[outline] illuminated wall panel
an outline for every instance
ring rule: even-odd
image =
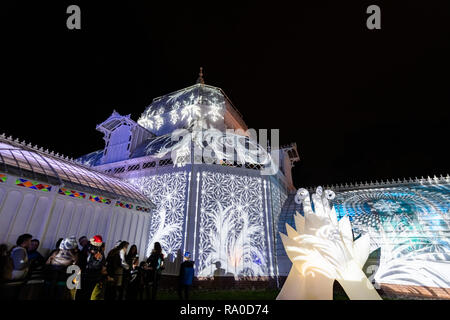
[[[145,177],[133,178],[128,181],[139,188],[157,207],[152,215],[148,232],[149,238],[147,251],[147,256],[150,255],[154,243],[159,241],[166,255],[172,254],[176,254],[178,250],[182,248],[183,236],[183,225],[185,214],[186,191],[187,181],[187,173],[184,171],[180,171]]]
[[[200,218],[198,237],[198,276],[224,275],[233,276],[259,276],[268,275],[268,268],[267,245],[264,218],[262,178],[204,171],[202,175]]]

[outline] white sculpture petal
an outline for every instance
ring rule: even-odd
[[[330,211],[330,217],[332,224],[336,226],[338,225],[337,214],[335,210],[334,206],[333,206]]]
[[[353,248],[353,257],[360,267],[361,268],[363,267],[367,260],[370,252],[370,238],[369,234],[365,234],[361,236],[361,237],[354,241]]]
[[[292,239],[296,238],[299,235],[296,230],[291,227],[290,225],[286,223],[286,228],[288,237]]]
[[[351,224],[348,216],[343,217],[338,223],[335,208],[330,208],[328,200],[334,199],[334,192],[327,190],[323,192],[322,188],[317,188],[317,193],[313,194],[314,212],[312,209],[309,194],[306,189],[299,189],[296,195],[295,202],[303,204],[304,217],[297,212],[294,216],[296,230],[286,224],[287,235],[279,233],[289,259],[293,262],[293,266],[285,283],[277,298],[285,300],[300,299],[333,299],[333,284],[335,280],[339,281],[350,299],[372,299],[377,300],[381,299],[377,292],[362,270],[362,267],[367,259],[370,251],[370,239],[368,235],[363,236],[354,242]]]
[[[345,216],[340,219],[338,223],[339,229],[340,232],[345,245],[350,252],[352,252],[353,248],[353,236],[352,229],[349,218],[348,216]]]
[[[295,227],[297,231],[299,234],[303,234],[305,230],[305,219],[300,213],[296,212],[295,216],[294,214]]]

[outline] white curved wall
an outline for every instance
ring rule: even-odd
[[[6,182],[0,182],[0,243],[5,243],[10,246],[14,245],[18,236],[24,233],[30,233],[35,238],[39,239],[41,243],[39,250],[44,256],[53,249],[57,240],[65,237],[74,236],[78,238],[84,235],[90,238],[94,235],[101,234],[106,244],[106,252],[110,251],[117,240],[124,240],[137,245],[140,256],[144,258],[148,240],[149,213],[129,209],[115,206],[116,200],[108,204],[89,201],[89,194],[85,199],[75,198],[58,193],[59,187],[54,185],[49,192],[22,187],[15,184],[17,177],[7,174],[8,178]]]

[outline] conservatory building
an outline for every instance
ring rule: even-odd
[[[195,85],[155,98],[136,121],[115,111],[95,128],[104,135],[105,147],[74,160],[0,135],[0,241],[13,245],[18,235],[26,232],[41,240],[41,250],[51,250],[59,237],[101,234],[105,238],[108,251],[120,239],[138,245],[140,257],[148,257],[155,242],[160,242],[169,262],[180,260],[184,252],[189,251],[195,263],[197,278],[228,276],[237,278],[276,279],[287,276],[291,266],[278,233],[286,233],[286,224],[294,225],[294,215],[296,211],[302,214],[302,207],[294,201],[296,192],[291,175],[292,167],[299,159],[296,143],[277,148],[277,136],[272,133],[268,147],[268,132],[249,130],[242,116],[221,89],[205,84],[201,74]],[[323,187],[335,191],[336,197],[332,202],[339,218],[349,215],[355,239],[366,232],[370,234],[372,253],[363,269],[371,280],[384,284],[438,288],[450,288],[450,178],[450,176]],[[178,274],[178,265],[167,263],[166,274]]]
[[[291,173],[292,164],[300,159],[294,144],[271,150],[265,142],[258,142],[248,134],[247,127],[241,115],[221,89],[205,84],[201,76],[196,84],[154,99],[142,114],[137,122],[114,111],[111,116],[97,126],[97,130],[104,134],[105,148],[81,157],[77,160],[104,174],[115,177],[137,188],[151,200],[156,206],[146,233],[148,238],[146,256],[148,256],[155,242],[159,242],[169,259],[182,256],[182,252],[189,251],[196,262],[196,275],[200,277],[221,276],[250,277],[271,277],[277,274],[277,265],[275,252],[276,220],[288,193],[294,190]]]

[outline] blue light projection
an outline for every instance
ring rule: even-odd
[[[374,278],[376,282],[406,285],[416,285],[433,287],[450,288],[450,185],[421,185],[416,185],[349,191],[338,193],[333,203],[339,219],[347,214],[351,221],[355,238],[365,233],[369,233],[371,238],[371,251],[381,248],[379,266]]]

